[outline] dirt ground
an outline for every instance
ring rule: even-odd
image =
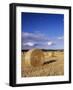
[[[49,56],[49,53],[51,52],[47,51],[49,52],[44,52],[45,57],[44,64],[41,66],[35,67],[29,66],[27,67],[24,63],[25,52],[23,55],[22,53],[22,59],[21,63],[22,61],[21,70],[21,76],[24,77],[33,77],[46,76],[53,76],[64,75],[64,52],[63,51],[59,52],[61,51],[55,51],[54,54],[55,55]]]

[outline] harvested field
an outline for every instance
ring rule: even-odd
[[[21,76],[24,77],[34,77],[38,76],[36,77],[41,76],[51,76],[64,75],[64,52],[62,51],[46,51],[48,52],[44,51],[43,50],[45,58],[44,61],[43,65],[38,65],[37,67],[31,66],[29,65],[28,67],[25,63],[25,54],[28,52],[23,53],[22,51],[22,59],[21,64],[22,62],[21,67]]]

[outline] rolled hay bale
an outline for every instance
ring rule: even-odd
[[[58,51],[55,51],[54,53],[57,58],[58,55]]]
[[[54,57],[55,56],[54,52],[48,52],[48,55],[46,56],[50,57]]]
[[[44,52],[42,50],[38,49],[31,49],[33,50],[28,50],[30,51],[26,52],[25,57],[25,61],[24,62],[26,66],[35,66],[33,67],[37,66],[41,66],[44,62],[45,57],[44,56]]]

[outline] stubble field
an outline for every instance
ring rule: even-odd
[[[64,75],[64,51],[43,51],[44,53],[45,59],[43,65],[36,67],[30,66],[26,66],[24,62],[25,60],[25,56],[26,52],[23,53],[22,51],[21,67],[21,77],[33,77],[46,76],[53,76]]]

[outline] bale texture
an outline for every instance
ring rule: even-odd
[[[44,62],[44,58],[45,59],[43,51],[39,49],[31,49],[33,50],[29,50],[25,55],[25,65],[28,66],[35,66],[33,67],[37,66],[41,66]]]

